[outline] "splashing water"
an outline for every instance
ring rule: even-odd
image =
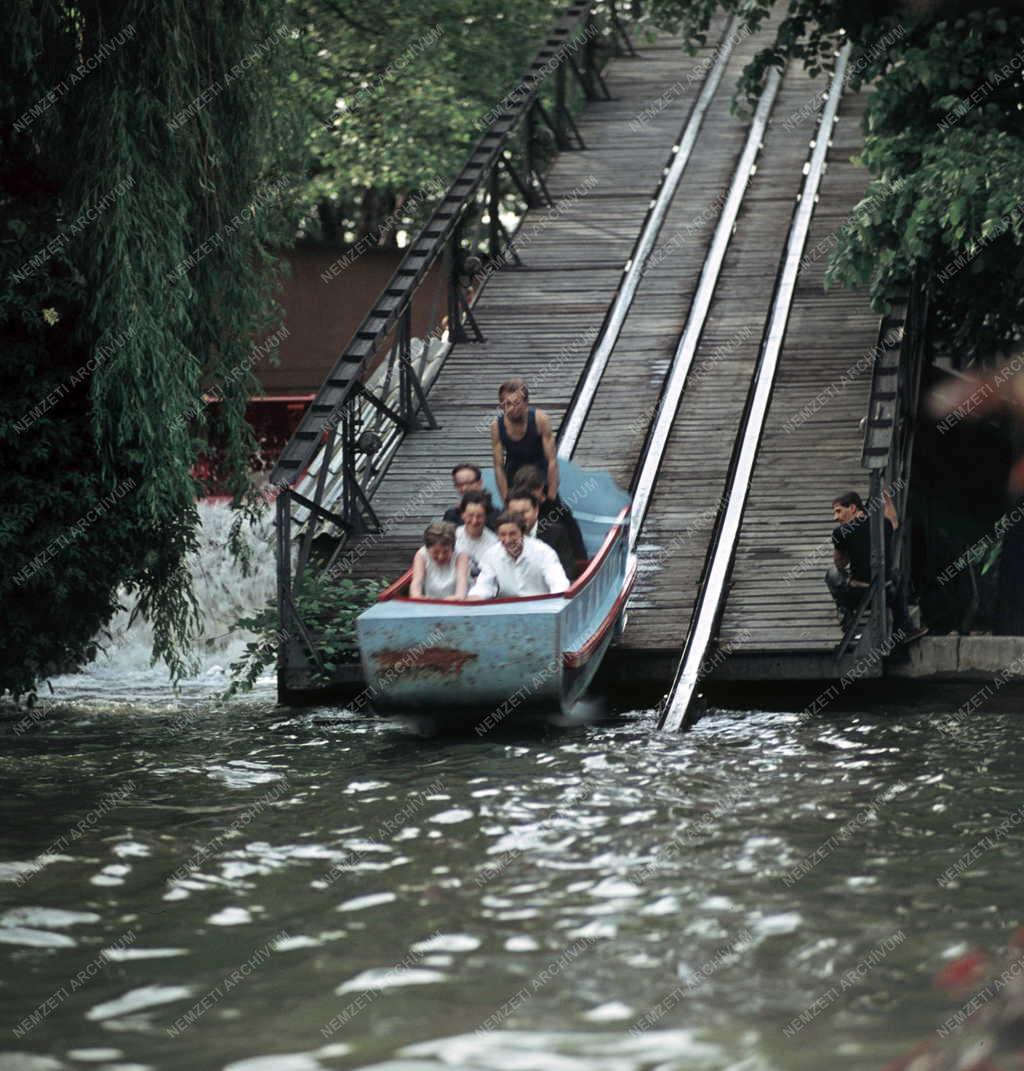
[[[227,687],[230,663],[240,657],[252,634],[232,631],[233,622],[262,608],[274,594],[275,581],[273,507],[267,506],[256,528],[243,527],[243,538],[250,550],[252,567],[247,577],[233,559],[227,543],[235,515],[226,502],[202,501],[198,506],[201,523],[199,551],[192,555],[189,563],[195,593],[202,612],[203,630],[190,653],[198,667],[197,675],[181,683],[183,695],[207,695]],[[100,639],[102,649],[94,661],[76,673],[53,677],[49,683],[57,698],[166,697],[169,691],[169,672],[164,664],[151,665],[153,633],[149,623],[140,616],[130,623],[136,599],[124,593],[120,601],[125,608],[117,613]],[[269,688],[272,673],[260,682]]]

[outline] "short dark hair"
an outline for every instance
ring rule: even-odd
[[[535,494],[523,488],[515,488],[510,492],[506,501],[506,505],[513,500],[529,500],[535,508],[539,508],[539,499]]]
[[[855,506],[860,511],[864,511],[864,506],[863,501],[858,493],[853,491],[849,491],[836,497],[832,502],[832,506],[839,505],[843,507]]]
[[[459,470],[466,469],[473,471],[477,480],[482,479],[482,470],[476,465],[472,463],[460,463],[452,467],[451,474],[453,479]]]
[[[528,401],[529,397],[528,387],[525,380],[520,377],[512,377],[502,382],[499,387],[498,392],[499,403],[506,394],[522,391],[524,399]]]
[[[547,482],[537,469],[532,465],[527,465],[517,470],[513,478],[510,498],[517,492],[526,491],[536,493],[546,491]]]
[[[458,512],[461,515],[469,504],[478,504],[484,506],[485,512],[489,512],[491,505],[491,500],[490,495],[484,491],[471,490],[464,493],[458,507]]]
[[[498,529],[505,524],[515,524],[525,536],[526,532],[526,521],[520,513],[505,510],[498,515],[494,528]]]

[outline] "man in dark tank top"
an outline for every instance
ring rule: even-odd
[[[498,392],[499,404],[503,412],[491,425],[491,437],[495,476],[501,498],[506,500],[516,473],[525,468],[534,468],[547,484],[549,497],[556,498],[558,491],[558,470],[554,437],[549,417],[544,411],[528,406],[528,386],[522,378],[511,378],[501,384]]]

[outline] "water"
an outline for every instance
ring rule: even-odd
[[[275,593],[273,506],[268,507],[255,528],[246,526],[241,530],[253,564],[247,577],[242,575],[227,546],[234,515],[225,501],[202,500],[199,504],[199,551],[188,559],[193,587],[203,618],[203,632],[192,651],[197,679],[188,686],[203,692],[211,685],[227,686],[229,664],[240,656],[252,635],[232,629],[235,621],[263,608]],[[168,691],[166,674],[151,671],[152,630],[142,617],[131,621],[135,598],[124,594],[120,597],[125,609],[117,613],[100,639],[103,650],[82,672],[54,679],[53,685],[62,695],[77,694],[162,696]]]
[[[225,708],[201,678],[184,698],[87,679],[62,687],[37,718],[8,713],[1,722],[4,819],[0,858],[1,1068],[283,1069],[655,1071],[879,1068],[929,1035],[960,1004],[933,986],[935,972],[968,949],[1002,947],[1021,920],[1021,746],[1014,714],[984,714],[965,722],[906,710],[818,717],[781,713],[713,713],[684,737],[657,735],[651,711],[632,711],[581,728],[467,738],[421,738],[414,730],[329,709],[275,710],[269,688]],[[992,846],[966,856],[987,835]]]
[[[685,737],[658,735],[653,711],[628,711],[579,728],[504,732],[469,738],[424,738],[418,730],[329,708],[295,712],[275,708],[272,678],[230,705],[217,698],[246,637],[228,635],[232,620],[263,605],[274,585],[268,527],[250,537],[258,568],[242,581],[225,553],[227,510],[204,505],[203,549],[192,568],[208,616],[196,674],[176,695],[149,661],[149,630],[117,619],[105,654],[79,674],[56,678],[35,712],[0,710],[0,789],[4,803],[0,867],[0,1071],[68,1068],[293,1071],[371,1067],[391,1071],[678,1071],[877,1068],[909,1050],[962,1004],[932,985],[937,970],[973,948],[999,949],[1020,922],[1021,779],[1018,719],[1004,712],[963,719],[905,709],[872,714],[713,713]]]

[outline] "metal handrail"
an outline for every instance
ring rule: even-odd
[[[516,87],[501,100],[500,111],[477,142],[466,163],[406,253],[386,287],[335,364],[279,458],[270,478],[274,485],[287,486],[307,469],[324,443],[324,433],[337,429],[343,407],[361,392],[362,382],[381,346],[403,319],[409,322],[413,296],[433,266],[447,254],[450,264],[448,327],[458,340],[462,323],[468,318],[478,338],[482,339],[459,281],[463,271],[460,227],[486,180],[504,166],[530,205],[550,200],[530,158],[526,177],[516,173],[506,153],[511,135],[527,116],[548,124],[560,148],[570,147],[569,127],[573,123],[565,103],[566,70],[571,70],[589,98],[601,76],[589,70],[585,76],[569,57],[576,31],[585,26],[585,38],[594,37],[593,2],[570,4]],[[417,403],[396,412],[381,398],[377,404],[396,424],[413,427],[426,398],[420,397]],[[557,73],[555,114],[552,118],[540,102],[541,88],[549,73]],[[492,256],[497,256],[501,225],[492,215]]]
[[[862,465],[870,474],[868,509],[871,551],[869,635],[872,650],[884,650],[891,644],[892,630],[887,609],[887,575],[891,573],[896,584],[906,583],[905,559],[910,550],[907,541],[908,526],[901,523],[892,547],[893,561],[890,567],[886,560],[884,497],[887,487],[895,488],[897,496],[894,502],[898,517],[906,517],[917,410],[920,395],[927,310],[927,293],[915,279],[909,290],[905,304],[896,315],[889,314],[881,323],[873,362],[871,387],[864,429]],[[847,628],[836,656],[846,650],[858,625],[859,613]]]

